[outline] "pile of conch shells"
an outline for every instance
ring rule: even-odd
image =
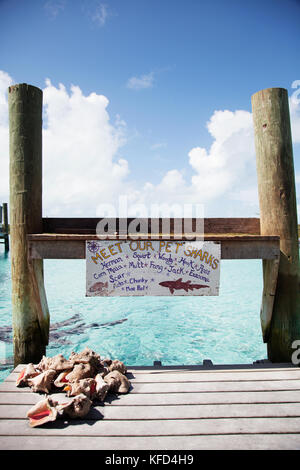
[[[72,418],[83,418],[89,411],[93,400],[104,401],[107,393],[121,394],[128,393],[130,386],[130,382],[126,376],[127,368],[120,360],[103,359],[96,353],[87,347],[80,353],[72,352],[68,360],[61,354],[51,357],[44,356],[38,365],[30,363],[21,371],[16,381],[16,386],[29,386],[33,392],[40,392],[48,395],[54,392],[64,391],[68,397],[73,397],[70,401],[59,403],[52,396],[47,396],[28,411],[29,425],[35,427],[54,420],[63,415]]]

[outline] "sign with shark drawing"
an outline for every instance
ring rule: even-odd
[[[198,241],[192,242],[183,241],[145,240],[128,240],[124,241],[102,240],[86,241],[86,296],[154,296],[219,295],[219,287],[221,251],[219,243]]]

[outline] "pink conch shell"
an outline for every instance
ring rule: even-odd
[[[47,358],[45,355],[37,366],[37,368],[43,371],[51,369],[56,371],[58,372],[66,370],[71,370],[73,366],[73,364],[71,361],[67,361],[63,355],[62,354],[58,354],[58,355],[51,357]]]
[[[127,393],[130,387],[130,382],[125,375],[116,370],[114,370],[108,374],[104,377],[104,381],[109,385],[109,391],[113,392],[114,393]]]
[[[68,360],[74,364],[90,364],[94,369],[98,369],[98,368],[102,369],[101,359],[99,354],[98,354],[89,348],[87,346],[83,351],[79,353],[71,352],[71,354]]]
[[[58,405],[57,408],[58,412],[61,414],[62,412],[68,415],[69,417],[74,418],[81,418],[83,417],[89,412],[92,402],[87,396],[83,394],[79,394],[74,397],[69,403],[65,404]]]
[[[59,388],[66,386],[69,382],[66,377],[66,376],[72,371],[69,370],[61,372],[55,380],[54,383],[55,386]]]
[[[72,352],[68,360],[61,354],[48,358],[44,355],[39,364],[35,365],[31,363],[26,366],[19,375],[16,382],[17,386],[27,383],[31,388],[33,392],[43,392],[49,394],[53,385],[64,390],[71,399],[65,397],[65,402],[59,403],[49,397],[42,400],[29,410],[27,414],[31,427],[39,426],[49,421],[53,421],[60,415],[65,414],[71,418],[82,418],[89,412],[93,399],[104,401],[108,392],[118,393],[119,394],[128,392],[130,388],[130,382],[126,376],[127,369],[123,362],[106,358],[102,360],[99,355],[87,347],[80,353]]]
[[[122,362],[118,360],[113,360],[109,366],[108,368],[111,372],[115,370],[119,371],[121,374],[125,375],[127,371],[127,369],[123,362]]]
[[[98,371],[98,374],[101,375],[102,378],[108,374],[110,372],[108,368],[104,366],[102,370]]]
[[[80,380],[84,378],[93,378],[95,373],[95,372],[94,368],[88,363],[84,363],[86,364],[76,364],[71,372],[67,374],[65,378],[70,382],[72,382]]]
[[[81,394],[81,393],[92,399],[96,399],[103,402],[109,389],[109,385],[104,381],[100,374],[96,375],[95,379],[89,378],[83,379],[75,382],[71,382],[62,389],[67,392],[67,396],[75,396]]]
[[[95,395],[94,393],[94,398],[98,399],[100,401],[104,401],[105,398],[109,389],[109,385],[105,382],[101,374],[97,374],[95,378],[96,386]]]
[[[35,405],[27,412],[27,416],[30,420],[29,423],[30,427],[34,427],[39,426],[47,422],[56,420],[58,412],[56,408],[57,402],[54,401],[49,397],[45,399],[40,401]]]
[[[41,373],[35,377],[27,380],[28,385],[30,386],[33,392],[41,392],[50,393],[53,381],[57,373],[55,370],[48,370],[44,371],[46,372]]]
[[[78,381],[71,382],[66,385],[63,390],[67,393],[67,396],[75,396],[81,394],[83,394],[91,398],[94,394],[96,390],[96,383],[95,379],[91,378],[85,378],[87,379],[82,379]]]
[[[112,361],[112,360],[108,358],[105,358],[101,360],[102,365],[105,367],[109,367],[111,365]]]
[[[26,365],[26,366],[21,372],[18,377],[16,381],[16,386],[28,385],[27,384],[27,380],[30,378],[32,378],[40,374],[40,372],[36,370],[33,363],[30,363]]]

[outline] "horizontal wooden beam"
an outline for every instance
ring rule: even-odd
[[[232,233],[225,233],[221,234],[211,233],[187,233],[183,235],[175,233],[176,234],[159,233],[149,234],[145,233],[129,234],[130,235],[122,234],[101,235],[91,234],[65,233],[43,233],[39,234],[30,234],[26,237],[29,241],[82,241],[99,239],[100,240],[104,240],[108,239],[115,240],[153,240],[157,239],[166,240],[191,240],[222,241],[228,240],[229,241],[265,241],[269,242],[272,241],[279,242],[280,238],[276,235],[272,236],[271,235],[265,236],[248,234]]]
[[[260,218],[206,218],[202,219],[190,218],[192,219],[172,218],[168,219],[164,218],[146,219],[139,219],[142,228],[148,227],[148,233],[152,232],[159,233],[166,232],[164,225],[170,220],[170,228],[169,233],[174,233],[179,226],[183,230],[183,221],[187,223],[186,227],[191,226],[187,224],[192,224],[190,231],[196,232],[197,223],[204,224],[204,233],[213,233],[217,234],[226,233],[255,234],[260,234]],[[43,218],[43,233],[62,233],[95,234],[98,222],[104,220],[103,218]],[[122,218],[106,218],[108,223],[116,228],[112,232],[122,233],[125,229],[130,232],[130,225],[138,219],[130,218],[126,219]]]
[[[204,237],[206,241],[219,241],[221,244],[221,255],[222,259],[278,259],[280,254],[279,247],[279,237],[242,235],[238,236],[214,235]],[[85,259],[85,241],[89,239],[96,239],[92,236],[75,234],[71,235],[59,234],[33,234],[28,236],[29,254],[30,259]],[[173,240],[173,238],[162,238],[166,240]]]

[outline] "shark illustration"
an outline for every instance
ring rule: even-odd
[[[91,292],[93,292],[101,294],[108,288],[108,284],[107,280],[105,283],[99,281],[91,286],[89,290]]]
[[[173,294],[174,290],[178,290],[182,289],[186,291],[187,292],[194,289],[208,288],[210,287],[206,285],[196,284],[191,284],[191,281],[189,280],[185,282],[182,281],[182,278],[179,279],[175,281],[165,281],[158,283],[163,287],[169,288],[171,294]]]

